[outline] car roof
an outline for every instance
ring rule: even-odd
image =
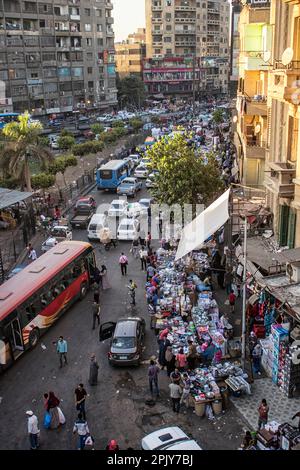
[[[145,449],[154,450],[159,448],[164,449],[190,449],[201,449],[199,445],[194,441],[190,439],[183,430],[176,426],[172,427],[168,427],[160,429],[149,434],[142,439],[142,448]]]
[[[119,319],[116,326],[114,334],[114,336],[119,336],[123,337],[126,336],[130,337],[135,336],[138,319],[129,318],[125,318],[123,319]]]
[[[125,203],[126,201],[122,199],[116,199],[112,201],[111,204],[112,206],[112,204],[121,203]]]
[[[132,218],[125,218],[121,219],[119,226],[120,225],[124,224],[129,225],[133,225],[136,219]]]

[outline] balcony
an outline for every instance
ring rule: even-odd
[[[152,23],[162,23],[162,18],[161,17],[159,18],[152,17]]]
[[[178,35],[195,35],[196,33],[196,29],[184,30],[179,29],[175,28],[175,34]]]
[[[196,19],[194,18],[189,18],[175,17],[175,23],[181,23],[185,24],[196,23]]]
[[[280,162],[268,162],[267,166],[268,166],[267,170],[270,170],[265,172],[265,185],[268,190],[276,194],[281,197],[288,198],[293,198],[294,196],[295,187],[293,179],[295,178],[296,172],[295,168],[293,168],[286,163]]]
[[[163,9],[164,8],[160,5],[161,6],[152,6],[152,11],[162,11]]]
[[[105,4],[105,8],[110,9],[110,10],[113,9],[113,5],[110,1],[106,1]]]
[[[76,14],[74,14],[70,13],[70,20],[73,20],[80,21],[80,15]]]
[[[220,14],[220,11],[217,9],[209,9],[209,7],[207,11],[209,15],[210,14]]]
[[[152,43],[153,47],[162,47],[163,44],[162,41],[156,41]]]
[[[262,141],[260,141],[254,137],[244,136],[245,150],[245,157],[250,159],[254,158],[255,159],[265,159],[265,152],[266,142]]]
[[[267,116],[267,98],[261,95],[256,95],[252,97],[251,97],[244,92],[238,94],[239,97],[244,97],[246,100],[246,110],[245,114],[248,115]]]
[[[114,24],[114,18],[112,17],[106,17],[106,23],[109,24]]]
[[[207,22],[208,25],[220,25],[220,20],[218,19],[219,20],[215,19],[208,19]]]
[[[175,11],[191,11],[195,12],[196,11],[196,7],[190,6],[181,6],[175,5]]]
[[[300,94],[300,88],[299,84],[300,74],[300,61],[293,61],[284,68],[283,69],[284,65],[277,63],[273,64],[278,67],[272,71],[274,78],[274,84],[271,91],[271,96],[277,99],[280,99],[299,106]]]

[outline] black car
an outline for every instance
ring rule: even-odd
[[[125,317],[119,319],[117,323],[113,322],[108,322],[101,325],[99,332],[99,340],[101,342],[112,337],[110,344],[110,349],[108,353],[108,360],[111,365],[128,366],[134,365],[138,366],[140,363],[142,354],[145,335],[145,320],[139,317],[130,317],[126,318]]]

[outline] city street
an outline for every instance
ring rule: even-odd
[[[112,288],[101,294],[101,322],[116,321],[119,317],[130,313],[128,290],[126,286],[130,278],[134,279],[138,286],[136,298],[138,314],[146,319],[146,346],[144,351],[143,364],[138,368],[113,368],[108,364],[107,355],[109,345],[107,341],[99,344],[98,329],[92,331],[91,291],[83,301],[75,304],[40,340],[36,348],[26,353],[13,367],[0,377],[0,449],[29,449],[26,410],[33,410],[38,417],[41,431],[41,449],[76,449],[76,439],[72,433],[73,424],[77,414],[74,403],[74,390],[78,383],[83,382],[88,394],[86,402],[87,418],[91,433],[95,439],[95,449],[104,449],[109,439],[116,439],[123,450],[129,447],[139,449],[142,436],[165,425],[179,425],[186,432],[194,437],[203,449],[237,449],[241,441],[241,436],[246,426],[233,406],[228,410],[212,421],[196,416],[193,410],[182,407],[180,414],[175,416],[171,408],[168,387],[169,381],[165,371],[161,371],[159,380],[161,395],[155,406],[149,407],[145,402],[149,396],[147,370],[149,358],[153,355],[157,355],[158,347],[154,333],[151,329],[144,295],[145,273],[141,271],[139,259],[134,259],[130,253],[130,242],[120,242],[117,247],[108,252],[99,250],[99,244],[94,244],[98,266],[105,264],[108,269],[108,278]],[[43,393],[53,391],[61,400],[61,407],[66,417],[66,423],[61,429],[48,431],[43,428]],[[61,334],[68,342],[68,365],[60,369],[54,343]],[[88,385],[90,354],[95,352],[100,366],[98,384],[95,388]],[[126,278],[121,275],[118,260],[122,250],[129,258],[128,274]],[[116,195],[95,191],[93,194],[98,203],[109,203]],[[78,230],[72,233],[75,240],[87,240],[86,231]],[[144,189],[135,199],[148,196]]]

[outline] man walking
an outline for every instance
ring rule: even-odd
[[[85,442],[89,434],[89,428],[87,423],[85,419],[85,417],[83,417],[82,413],[79,413],[77,419],[74,424],[73,431],[74,435],[77,431],[78,437],[78,450],[84,450],[85,444]]]
[[[141,263],[141,270],[146,270],[147,268],[147,258],[148,254],[147,250],[143,247],[142,246],[139,252],[140,259]]]
[[[254,348],[252,352],[253,367],[254,371],[256,374],[261,375],[261,364],[262,348],[260,344],[258,343],[257,343]]]
[[[266,425],[268,421],[268,417],[269,407],[267,404],[267,401],[264,399],[262,399],[262,401],[258,409],[259,415],[258,425],[258,429],[260,429]]]
[[[137,287],[136,283],[132,280],[130,280],[129,283],[128,287],[130,296],[131,296],[131,304],[135,306],[136,305],[135,296],[135,291]]]
[[[32,262],[36,260],[37,259],[37,255],[36,252],[32,246],[30,244],[29,249],[29,253],[28,257]]]
[[[127,257],[124,253],[121,253],[121,255],[119,259],[119,263],[121,268],[121,273],[122,275],[126,275],[127,273],[128,258]]]
[[[87,396],[87,393],[82,383],[81,382],[75,390],[75,400],[76,410],[80,412],[81,413],[84,420],[86,419],[85,404],[85,400]]]
[[[38,420],[37,418],[31,410],[25,412],[28,418],[28,432],[31,450],[35,450],[39,447],[38,438],[40,431],[38,427]]]
[[[57,345],[57,352],[59,355],[60,364],[60,368],[62,368],[63,364],[63,358],[65,366],[67,363],[67,342],[68,341],[64,340],[63,336],[60,336]]]
[[[97,321],[98,323],[98,327],[100,324],[100,306],[95,300],[92,305],[93,322],[93,326],[92,328],[94,331],[95,327]]]
[[[172,402],[173,408],[173,412],[179,413],[180,409],[180,397],[181,399],[182,390],[180,386],[176,383],[172,382],[169,386],[170,391],[170,395]]]
[[[230,312],[233,314],[235,311],[235,307],[236,297],[233,290],[231,290],[231,291],[228,298],[230,307]]]
[[[151,359],[150,364],[148,371],[149,386],[151,395],[153,396],[154,389],[155,387],[156,396],[159,397],[158,377],[159,371],[161,371],[153,359],[152,361]]]

